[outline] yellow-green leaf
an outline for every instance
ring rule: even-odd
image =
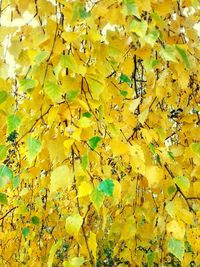
[[[74,214],[70,216],[66,219],[65,229],[66,228],[67,233],[75,237],[76,239],[78,236],[78,234],[80,229],[83,222],[83,218],[78,214]]]

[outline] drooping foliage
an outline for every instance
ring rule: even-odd
[[[0,54],[0,162],[0,266],[7,266],[149,266],[200,266],[200,154],[199,125],[200,121],[199,72],[200,49],[198,33],[200,4],[198,0],[101,0],[97,1],[43,0],[5,0],[0,3]]]

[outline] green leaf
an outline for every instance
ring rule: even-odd
[[[130,78],[126,75],[122,73],[121,72],[120,78],[120,82],[125,82],[129,84],[130,86],[131,82]]]
[[[156,65],[158,65],[159,61],[153,58],[148,58],[144,60],[144,66],[147,72],[149,72],[153,70]]]
[[[184,254],[185,246],[184,242],[176,239],[170,239],[168,242],[167,247],[169,252],[171,253],[181,261],[182,261]]]
[[[83,258],[85,257],[75,257],[71,260],[70,264],[71,263],[73,267],[77,267],[84,266],[84,263],[87,261]]]
[[[7,147],[4,145],[0,145],[0,160],[4,159],[6,156],[7,151]]]
[[[61,92],[61,87],[53,82],[49,81],[46,81],[44,87],[44,89],[46,93],[50,98],[53,102],[59,101],[58,100],[61,96],[62,90]]]
[[[177,62],[176,55],[176,51],[174,46],[170,45],[166,45],[163,49],[161,46],[161,56],[167,61]]]
[[[85,172],[88,165],[88,155],[86,154],[84,154],[81,159],[81,166],[84,172]]]
[[[70,90],[66,92],[66,99],[69,103],[74,101],[80,93],[80,90],[78,89],[73,89],[75,90]]]
[[[167,189],[168,194],[170,195],[174,193],[175,191],[176,193],[176,187],[172,185],[171,187],[170,185]]]
[[[40,224],[40,220],[37,216],[33,216],[31,219],[31,222],[35,225],[39,225]]]
[[[97,189],[99,188],[94,188],[93,192],[91,193],[90,198],[93,204],[97,211],[98,213],[100,209],[103,204],[104,198],[104,193],[101,191]]]
[[[78,67],[76,62],[73,56],[74,55],[69,54],[71,55],[62,55],[60,59],[60,63],[63,68],[68,68],[72,71],[76,73]]]
[[[38,139],[34,138],[33,138],[29,136],[27,141],[27,145],[28,159],[30,163],[32,162],[40,151],[41,149],[41,143]]]
[[[123,0],[123,12],[125,16],[129,15],[133,15],[139,18],[140,18],[140,17],[139,13],[138,8],[134,0]]]
[[[174,180],[177,185],[181,190],[182,191],[184,192],[182,193],[187,193],[190,187],[190,183],[189,179],[185,176],[178,176],[174,178]]]
[[[128,92],[124,90],[120,90],[120,94],[125,98],[128,94]]]
[[[168,154],[170,158],[174,161],[175,161],[173,154],[171,151],[168,151]]]
[[[8,134],[9,134],[15,130],[20,126],[21,122],[21,120],[17,115],[13,114],[9,116],[8,115],[7,122],[7,126]]]
[[[42,63],[46,58],[47,60],[48,55],[49,57],[49,52],[47,51],[41,51],[35,56],[34,61],[37,63],[35,64],[39,64]]]
[[[159,155],[157,153],[156,157],[156,161],[160,166],[161,164],[161,160]]]
[[[0,188],[2,187],[10,181],[13,177],[13,172],[5,165],[1,165],[0,168]]]
[[[112,196],[113,194],[114,188],[114,184],[112,179],[105,179],[104,181],[100,182],[99,187],[98,185],[98,189],[104,193],[105,195]]]
[[[152,46],[153,46],[159,37],[160,34],[158,30],[154,30],[152,31],[147,35],[144,37],[145,42],[151,45]]]
[[[89,118],[92,116],[91,113],[87,112],[85,112],[81,115],[84,117]]]
[[[27,227],[26,227],[22,229],[22,234],[24,237],[25,239],[27,237],[30,231],[31,230]]]
[[[0,92],[0,105],[2,103],[7,99],[8,95],[6,91],[2,90]]]
[[[196,142],[198,143],[192,143],[191,146],[192,150],[196,153],[200,155],[200,142]]]
[[[154,144],[152,143],[150,143],[149,146],[149,148],[152,154],[154,155],[156,152],[156,148]]]
[[[6,194],[2,193],[0,193],[0,203],[6,205],[8,204],[8,202]]]
[[[84,3],[82,3],[78,2],[74,4],[73,12],[73,16],[72,20],[75,21],[80,19],[84,19],[88,18],[91,14],[90,12],[87,12],[85,7]]]
[[[92,137],[92,138],[88,140],[88,144],[94,151],[97,147],[97,146],[101,139],[99,136],[96,136]]]
[[[140,37],[145,37],[147,29],[148,29],[148,24],[146,20],[140,21],[134,20],[130,23],[129,28],[129,30],[134,33],[138,35]]]
[[[189,69],[190,68],[190,64],[186,51],[180,47],[176,45],[176,50],[177,50],[179,55],[181,59],[184,63],[187,69],[188,68]]]
[[[30,91],[28,92],[32,91],[29,89],[32,89],[37,86],[37,81],[32,79],[25,79],[20,81],[20,85],[21,89],[25,91]]]
[[[147,259],[148,267],[153,267],[154,260],[155,256],[155,253],[151,251],[150,250],[147,254]]]
[[[13,187],[14,188],[18,187],[19,183],[20,185],[20,180],[19,176],[13,176],[11,179],[11,183]]]

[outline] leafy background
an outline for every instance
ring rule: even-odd
[[[0,260],[2,266],[145,266],[200,266],[200,247],[199,234],[200,199],[199,82],[199,46],[198,25],[200,4],[198,0],[167,0],[163,1],[151,0],[116,0],[86,1],[6,0],[0,3],[0,17],[1,21],[0,34],[0,117],[1,121],[0,132]]]

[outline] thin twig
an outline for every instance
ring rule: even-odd
[[[2,220],[10,213],[17,208],[19,207],[17,206],[16,206],[12,208],[5,213],[0,219],[1,220]]]

